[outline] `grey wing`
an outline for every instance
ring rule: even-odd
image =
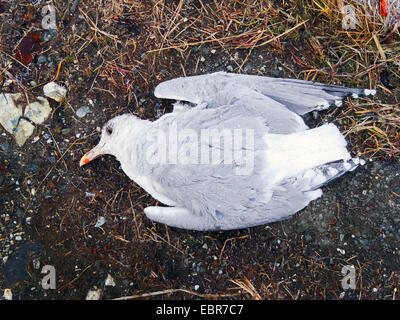
[[[158,177],[158,183],[176,203],[176,210],[170,210],[168,216],[165,211],[158,214],[147,215],[152,219],[176,227],[195,230],[227,230],[245,228],[281,220],[287,218],[302,209],[311,201],[319,197],[322,193],[320,189],[312,190],[304,190],[305,181],[288,179],[275,186],[268,186],[266,179],[261,179],[259,173],[246,176],[235,175],[233,169],[223,165],[213,168],[197,166],[176,166],[165,168]]]
[[[208,103],[208,107],[217,107],[224,103],[224,99],[220,97],[220,92],[224,90],[230,91],[234,93],[235,87],[240,86],[253,90],[278,102],[299,115],[302,115],[314,110],[320,110],[325,109],[332,105],[340,106],[344,97],[349,96],[355,97],[375,94],[375,90],[348,88],[334,85],[330,85],[308,81],[292,79],[274,78],[250,75],[244,75],[220,72],[217,73],[174,79],[163,82],[158,85],[155,90],[155,97],[187,101],[198,104],[201,103]]]
[[[222,114],[228,112],[233,117],[259,117],[263,118],[264,124],[270,133],[279,133],[284,134],[302,131],[309,129],[301,117],[287,108],[281,103],[248,87],[238,84],[231,83],[229,86],[222,86],[215,89],[215,94],[209,94],[206,98],[204,92],[205,101],[198,100],[198,108],[186,108],[184,112],[203,109],[212,110],[223,107],[225,111],[218,111],[218,118]],[[182,91],[182,96],[176,96],[176,99],[186,97],[186,101],[194,102],[194,98],[191,100],[184,95],[184,91]],[[197,117],[202,117],[202,113],[198,112]],[[203,87],[203,90],[207,91],[207,87]],[[181,104],[177,104],[179,108]],[[184,118],[180,117],[181,121]],[[193,117],[192,113],[190,116]],[[171,116],[167,114],[166,116]]]
[[[233,108],[231,104],[218,108],[202,110],[195,108],[153,122],[155,130],[168,130],[173,123],[177,123],[177,132],[183,132],[183,128],[190,128],[197,131],[201,136],[200,129],[215,129],[221,134],[225,128],[234,129],[242,129],[243,144],[226,143],[230,140],[215,139],[200,139],[200,147],[196,150],[206,150],[211,161],[204,163],[201,157],[205,154],[200,151],[194,164],[183,163],[179,160],[173,163],[157,164],[149,164],[144,157],[149,155],[144,152],[137,152],[138,160],[143,166],[141,174],[149,178],[158,187],[157,191],[175,203],[176,208],[172,210],[150,208],[146,213],[151,219],[173,226],[197,230],[235,229],[248,227],[283,219],[304,207],[311,200],[310,195],[316,192],[304,194],[300,184],[294,186],[273,186],[269,184],[268,179],[262,172],[265,165],[265,144],[262,139],[268,129],[265,124],[265,119],[250,105],[239,104]],[[182,150],[190,150],[193,142],[183,136],[178,145],[178,153]],[[140,150],[160,150],[151,148],[147,139],[143,138],[143,145]],[[220,150],[220,158],[214,159],[211,154],[216,150]],[[249,128],[254,135],[253,141],[247,137]],[[170,144],[170,136],[166,134],[165,146]],[[233,158],[224,158],[225,154],[230,154]],[[275,187],[279,189],[274,192]]]

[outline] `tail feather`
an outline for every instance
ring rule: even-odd
[[[340,177],[346,173],[355,170],[359,166],[364,164],[365,162],[364,160],[357,158],[353,158],[348,161],[338,161],[323,165],[316,168],[311,171],[311,173],[314,177],[310,182],[311,187],[308,191],[313,191],[318,189],[336,179]]]

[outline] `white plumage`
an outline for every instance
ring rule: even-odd
[[[340,106],[343,97],[375,94],[375,90],[355,89],[297,80],[220,73],[176,79],[161,83],[155,90],[156,97],[188,102],[195,106],[179,102],[175,104],[174,112],[152,122],[127,114],[113,118],[104,125],[100,142],[80,160],[83,165],[102,154],[113,154],[121,163],[121,167],[126,174],[156,199],[169,207],[148,207],[143,211],[151,219],[175,227],[198,230],[225,230],[249,227],[283,219],[302,209],[310,202],[323,194],[320,187],[348,171],[354,170],[360,163],[360,159],[352,159],[346,148],[346,140],[333,123],[312,129],[308,128],[300,116],[311,111],[325,109],[332,105]],[[217,132],[221,134],[219,141],[203,133]],[[223,153],[219,158],[212,155]]]

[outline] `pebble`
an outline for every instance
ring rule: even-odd
[[[42,123],[47,119],[50,114],[52,110],[48,101],[45,97],[38,96],[36,101],[29,103],[26,107],[24,114],[24,116],[28,118],[32,121],[37,124],[41,124]]]
[[[102,227],[100,226],[104,225],[105,221],[105,218],[102,216],[100,216],[97,221],[94,227]]]
[[[105,282],[105,286],[112,286],[114,287],[116,285],[113,278],[110,274],[108,274],[106,279]]]
[[[89,290],[86,297],[86,300],[100,300],[101,294],[102,293],[101,289],[96,289],[92,290]]]
[[[47,57],[44,55],[40,55],[42,56],[39,56],[37,61],[39,65],[43,64],[47,62]]]
[[[16,216],[18,217],[22,217],[24,213],[24,211],[19,208],[16,210]]]
[[[11,152],[11,148],[9,143],[6,142],[1,145],[1,150],[6,153],[10,153]]]
[[[345,250],[340,248],[337,248],[338,253],[339,251],[343,256],[345,254]]]
[[[82,118],[86,116],[89,113],[91,113],[91,111],[88,106],[83,106],[76,111],[76,115],[78,118]]]
[[[274,70],[273,75],[273,76],[278,78],[281,77],[281,72],[278,70]]]
[[[233,72],[234,70],[232,66],[230,65],[229,64],[226,68],[227,71],[229,72]]]
[[[61,130],[61,133],[64,135],[68,134],[71,130],[71,128],[65,128]]]
[[[65,98],[67,91],[68,90],[64,87],[59,85],[54,82],[50,82],[43,87],[43,91],[45,96],[50,98],[58,102],[60,102]]]
[[[35,164],[28,164],[27,166],[28,170],[34,173],[36,173],[39,169],[39,167]]]
[[[36,259],[33,259],[32,264],[33,264],[33,268],[37,270],[40,268],[40,260],[38,258],[34,258]]]

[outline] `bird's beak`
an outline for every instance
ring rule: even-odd
[[[88,152],[80,159],[80,164],[79,162],[80,167],[86,164],[100,156],[103,155],[102,151],[104,144],[100,145],[98,145],[96,146]]]

